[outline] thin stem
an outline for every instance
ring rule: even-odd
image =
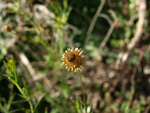
[[[33,106],[30,100],[28,100],[28,102],[30,106],[31,113],[34,113],[33,108]]]
[[[82,76],[80,70],[78,70],[79,76],[80,74],[80,79],[82,87],[83,95],[84,93],[84,103],[85,109],[85,113],[87,113],[86,102],[86,95],[83,83],[82,78]]]

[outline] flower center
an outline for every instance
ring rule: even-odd
[[[75,59],[75,55],[72,51],[68,56],[67,59],[69,62],[73,61]]]

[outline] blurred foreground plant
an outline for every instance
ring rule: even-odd
[[[19,96],[26,100],[29,104],[30,108],[30,112],[33,113],[34,113],[33,105],[29,96],[28,90],[27,89],[27,85],[25,81],[23,80],[25,79],[22,79],[23,83],[23,88],[21,88],[21,86],[19,84],[17,76],[17,72],[15,64],[13,57],[10,58],[12,59],[7,59],[7,64],[4,60],[4,64],[8,72],[9,73],[4,75],[16,86],[20,93],[19,95],[18,93]]]

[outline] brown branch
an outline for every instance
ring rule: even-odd
[[[104,6],[106,0],[101,0],[101,2],[93,18],[88,30],[86,36],[85,43],[84,47],[86,45],[90,37],[96,22],[99,16],[99,15],[101,12]]]
[[[106,19],[110,26],[112,23],[113,23],[111,19],[110,19],[108,15],[104,14],[100,13],[102,14],[99,14],[99,17],[101,17],[105,19]]]
[[[129,57],[132,53],[132,52],[137,45],[140,40],[140,38],[143,32],[144,20],[145,20],[146,8],[146,0],[138,0],[135,2],[137,2],[139,6],[138,12],[138,16],[139,20],[138,18],[138,23],[136,31],[134,36],[132,40],[132,42],[130,42],[127,46],[127,51],[123,52],[125,53],[120,53],[120,54],[117,61],[116,62],[116,66],[117,68],[120,67],[121,64],[123,66],[127,61]]]
[[[108,11],[110,12],[114,20],[114,21],[111,25],[106,35],[103,40],[99,46],[99,48],[104,48],[112,33],[114,29],[116,22],[117,24],[118,19],[115,14],[112,10]]]

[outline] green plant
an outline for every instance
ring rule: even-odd
[[[4,64],[7,70],[8,74],[5,74],[6,77],[16,86],[20,93],[19,95],[18,93],[18,95],[28,102],[28,103],[30,107],[30,112],[33,113],[34,113],[34,110],[33,105],[31,101],[31,99],[29,95],[29,92],[28,91],[26,82],[25,82],[23,78],[22,80],[23,84],[23,88],[21,88],[21,86],[19,84],[17,75],[17,71],[13,57],[10,58],[12,59],[7,59],[7,64],[4,60]]]

